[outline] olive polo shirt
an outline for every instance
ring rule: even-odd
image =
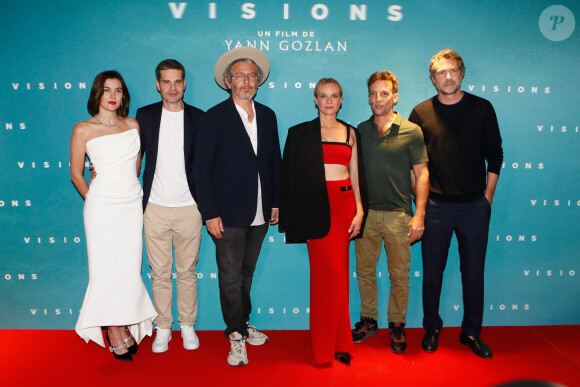
[[[357,126],[361,136],[361,150],[366,178],[369,202],[369,208],[382,211],[403,211],[413,217],[411,181],[410,173],[413,165],[429,162],[421,129],[417,126],[396,113],[396,117],[391,126],[382,135],[378,135],[378,128],[373,120],[373,116],[368,120],[361,123]]]

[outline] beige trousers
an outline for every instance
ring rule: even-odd
[[[405,323],[409,297],[409,276],[411,253],[408,232],[411,216],[401,211],[377,211],[370,208],[362,238],[355,240],[356,266],[361,302],[361,316],[368,317],[378,320],[377,263],[381,253],[381,244],[383,240],[387,256],[387,265],[391,284],[387,315],[389,322],[396,322]]]
[[[148,203],[144,215],[145,238],[148,261],[152,271],[152,288],[154,303],[158,316],[154,322],[158,329],[171,329],[173,321],[172,310],[173,291],[172,286],[173,246],[175,251],[175,268],[177,275],[176,283],[177,291],[178,321],[180,326],[194,326],[196,322],[198,298],[197,293],[197,280],[196,265],[198,261],[201,238],[202,224],[202,219],[196,205],[181,207],[166,207]]]

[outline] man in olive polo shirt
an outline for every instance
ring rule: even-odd
[[[362,238],[356,240],[357,275],[361,298],[361,320],[352,332],[354,342],[359,343],[376,334],[378,315],[377,263],[381,253],[381,241],[384,242],[391,285],[387,315],[390,332],[390,348],[395,353],[403,353],[407,350],[406,337],[404,332],[409,296],[409,275],[411,255],[410,245],[422,238],[425,210],[429,189],[428,159],[421,129],[392,110],[398,99],[398,78],[389,71],[381,71],[373,74],[368,81],[369,102],[374,116],[357,126],[361,136],[361,147],[368,191],[369,210]],[[412,179],[415,183],[416,213],[412,212]]]

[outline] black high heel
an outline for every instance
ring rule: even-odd
[[[133,361],[132,356],[130,352],[129,351],[123,354],[118,354],[113,351],[121,349],[126,347],[126,343],[123,343],[123,345],[117,347],[113,347],[110,340],[109,335],[107,330],[106,336],[107,340],[108,341],[110,346],[109,348],[110,352],[112,352],[115,358],[115,359],[125,361]]]
[[[350,366],[351,358],[349,353],[345,352],[335,352],[335,359],[340,362],[348,366]]]
[[[132,355],[134,355],[137,353],[138,349],[138,345],[136,341],[133,336],[129,333],[129,337],[128,337],[125,339],[123,339],[123,343],[126,347],[127,342],[131,340],[131,339],[135,342],[129,347],[127,347],[128,352]]]

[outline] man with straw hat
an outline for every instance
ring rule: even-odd
[[[270,224],[278,224],[278,192],[281,157],[276,117],[273,110],[253,100],[258,89],[268,76],[270,67],[268,59],[263,52],[252,47],[238,47],[222,55],[215,65],[214,74],[217,85],[230,93],[230,97],[207,111],[200,123],[196,145],[194,166],[199,208],[208,231],[215,242],[222,313],[226,326],[225,335],[230,339],[231,349],[227,360],[231,366],[246,365],[248,361],[245,344],[262,345],[268,341],[268,337],[249,324],[251,309],[250,293],[254,272],[262,244]]]

